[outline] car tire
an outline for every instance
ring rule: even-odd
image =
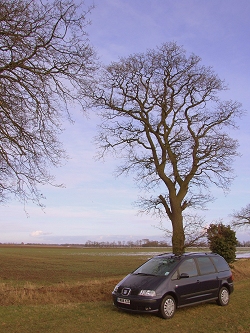
[[[169,319],[173,317],[175,313],[176,309],[176,302],[174,298],[172,296],[168,295],[164,297],[161,303],[161,305],[159,311],[160,316],[165,319]]]
[[[225,287],[222,287],[219,292],[218,298],[217,300],[217,304],[221,306],[225,306],[228,305],[230,298],[229,290]]]

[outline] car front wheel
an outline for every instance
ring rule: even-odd
[[[217,301],[218,305],[224,306],[228,305],[230,297],[230,295],[228,289],[226,287],[222,287],[219,292],[218,299]]]
[[[173,317],[176,309],[176,304],[175,300],[172,296],[168,295],[167,296],[166,295],[162,301],[159,311],[160,316],[165,319],[169,319]]]

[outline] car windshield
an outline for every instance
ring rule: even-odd
[[[167,276],[179,262],[179,260],[177,257],[167,258],[160,258],[156,257],[158,258],[153,258],[148,261],[141,266],[132,273],[135,274],[141,274],[150,275],[163,276]]]

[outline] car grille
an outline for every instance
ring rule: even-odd
[[[138,289],[133,289],[122,286],[120,286],[117,291],[119,293],[124,296],[133,295],[138,295],[140,290]]]

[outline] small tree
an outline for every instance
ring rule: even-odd
[[[234,212],[232,215],[233,219],[232,226],[237,228],[244,227],[249,227],[250,225],[250,205],[249,203],[246,207],[242,208],[238,211]]]
[[[233,262],[235,260],[236,256],[236,251],[237,239],[235,233],[236,232],[232,230],[229,225],[227,226],[226,226],[221,223],[217,223],[219,224],[210,224],[209,228],[207,230],[207,236],[209,244],[209,247],[212,252],[217,253],[225,258],[225,260],[229,263]]]

